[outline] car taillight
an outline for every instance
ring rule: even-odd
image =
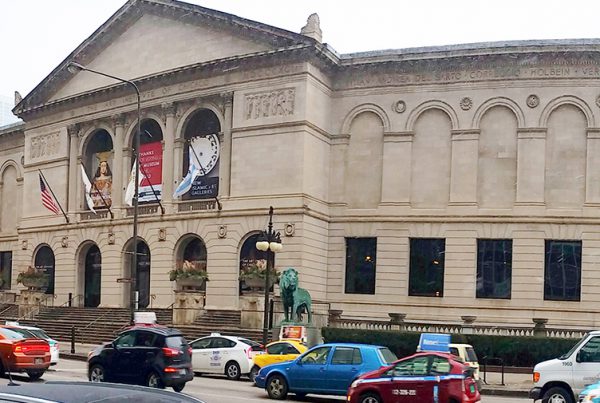
[[[251,359],[252,358],[251,355],[252,348],[251,347],[249,348],[245,351],[247,356],[247,358]]]
[[[178,356],[182,352],[178,349],[166,347],[163,347],[162,350],[165,357],[173,357]]]
[[[188,347],[188,352],[191,357],[193,350],[191,347]]]
[[[19,344],[13,345],[13,352],[16,353],[22,353],[26,354],[28,352],[32,351],[36,351],[49,352],[50,348],[48,344],[46,343],[44,344]]]
[[[172,367],[165,367],[164,372],[169,373],[174,373],[179,371],[180,370]]]
[[[540,378],[540,373],[538,372],[533,372],[533,382],[535,383],[539,382]]]

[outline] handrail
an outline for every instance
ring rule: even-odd
[[[44,303],[46,303],[48,299],[52,298],[52,300],[57,297],[56,296],[55,294],[44,294],[44,295],[37,304],[37,313],[36,311],[32,309],[26,314],[21,317],[17,318],[17,322],[28,318],[32,320],[35,315],[41,310],[42,305],[47,306],[49,306]]]
[[[76,303],[79,299],[83,298],[83,295],[79,294],[77,295],[76,295],[69,300],[69,299],[65,302],[57,307],[58,308],[66,307],[70,305],[68,304],[71,303],[71,306],[75,301]]]
[[[113,313],[111,311],[107,311],[96,318],[85,326],[81,328],[80,329],[80,330],[84,330],[88,328],[95,323],[101,319]]]
[[[4,314],[6,312],[13,308],[16,305],[14,304],[8,304],[10,305],[1,311],[0,312],[0,316],[1,318]]]
[[[482,358],[483,364],[483,371],[484,373],[483,382],[488,385],[486,377],[487,373],[487,362],[490,360],[500,363],[502,368],[501,373],[501,386],[505,386],[504,378],[505,368],[503,359],[498,357],[491,357],[485,356]]]

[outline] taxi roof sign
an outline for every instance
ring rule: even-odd
[[[450,352],[449,345],[452,337],[448,334],[428,333],[421,334],[417,351],[425,351],[446,352]]]

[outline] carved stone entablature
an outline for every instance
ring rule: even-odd
[[[60,132],[55,132],[53,133],[45,134],[36,136],[31,138],[29,142],[29,160],[34,160],[46,157],[55,157],[59,155],[61,142],[60,136]]]
[[[246,95],[244,106],[246,120],[263,118],[263,117],[286,116],[293,115],[295,104],[295,88],[287,88],[285,89],[275,90],[271,91],[251,94]]]

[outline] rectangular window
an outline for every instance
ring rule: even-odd
[[[345,293],[350,294],[375,294],[376,262],[376,258],[377,238],[346,238],[346,263],[345,286]]]
[[[422,239],[416,238],[410,240],[410,258],[409,281],[409,296],[420,296],[443,297],[444,279],[445,249],[445,239]]]
[[[12,270],[12,252],[0,252],[0,289],[5,290],[10,290],[11,286]]]
[[[476,298],[511,299],[512,266],[512,240],[500,239],[477,239],[477,271]]]
[[[544,285],[544,300],[570,301],[580,301],[581,281],[581,263],[582,241],[545,240],[545,262]]]

